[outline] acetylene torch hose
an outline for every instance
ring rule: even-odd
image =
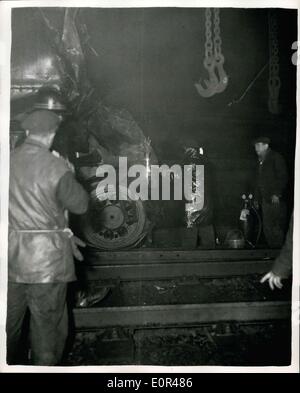
[[[252,208],[256,215],[258,219],[258,224],[259,228],[256,240],[255,245],[256,246],[261,235],[262,229],[262,220],[259,213],[253,205]]]

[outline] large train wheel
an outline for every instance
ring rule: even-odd
[[[89,210],[85,224],[83,229],[84,235],[89,244],[97,248],[107,250],[112,250],[131,247],[140,242],[146,234],[145,228],[146,220],[146,216],[142,201],[133,199],[128,193],[128,189],[120,186],[119,191],[119,195],[128,195],[126,200],[115,200],[117,191],[113,190],[101,194],[96,189],[91,192],[91,201]]]

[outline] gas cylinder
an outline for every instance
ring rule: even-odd
[[[253,202],[253,197],[252,193],[247,196],[243,193],[242,198],[243,202],[242,207],[240,214],[239,221],[239,225],[244,235],[245,240],[251,247],[255,247],[259,239],[261,231],[261,222],[259,214],[256,209]]]

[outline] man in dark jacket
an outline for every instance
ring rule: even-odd
[[[261,208],[263,224],[263,231],[268,245],[272,248],[280,248],[282,245],[284,240],[286,220],[286,205],[284,199],[284,195],[287,184],[288,177],[286,164],[282,156],[278,153],[269,148],[270,142],[269,138],[261,137],[254,141],[255,150],[257,154],[258,158],[255,192],[255,198]]]
[[[74,248],[72,233],[67,227],[66,210],[76,214],[84,214],[88,206],[88,195],[76,180],[67,162],[62,158],[56,156],[49,151],[61,119],[53,112],[46,110],[40,110],[32,113],[21,124],[29,135],[23,145],[15,149],[11,155],[10,170],[8,273],[7,338],[7,364],[15,364],[22,325],[26,309],[30,310],[30,334],[32,363],[36,365],[55,365],[60,362],[66,340],[68,327],[66,301],[67,283],[76,279],[72,252]]]

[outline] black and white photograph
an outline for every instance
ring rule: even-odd
[[[207,365],[210,371],[237,368],[299,372],[299,237],[299,155],[297,119],[298,9],[286,3],[254,7],[241,0],[240,6],[219,2],[153,3],[123,5],[119,2],[91,2],[4,1],[0,7],[0,24],[5,18],[8,28],[0,27],[0,49],[6,54],[0,62],[1,164],[1,337],[1,370],[7,371],[26,366],[28,371],[45,367],[51,371],[92,366],[131,367],[132,371],[148,366],[200,370]]]

